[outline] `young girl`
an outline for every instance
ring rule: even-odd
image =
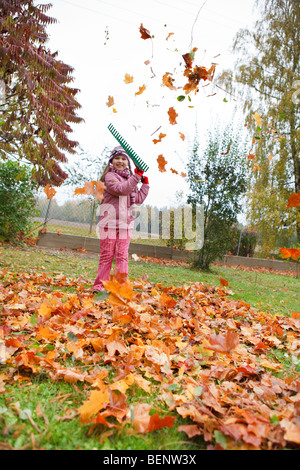
[[[100,239],[100,257],[97,276],[93,285],[94,293],[101,292],[104,288],[102,281],[109,280],[113,260],[115,256],[116,270],[120,273],[128,275],[128,250],[135,217],[134,212],[134,205],[143,203],[147,196],[149,191],[149,182],[147,177],[143,175],[143,170],[135,168],[134,173],[132,173],[130,163],[130,158],[122,147],[118,146],[112,152],[107,165],[100,180],[104,182],[105,186],[104,197],[100,207],[99,223],[98,224]],[[142,182],[141,188],[137,189],[138,182]]]

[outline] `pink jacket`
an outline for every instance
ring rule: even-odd
[[[135,204],[142,204],[148,195],[149,189],[149,184],[142,184],[141,189],[135,188],[142,178],[139,175],[135,174],[126,179],[114,172],[107,172],[104,183],[106,188],[103,194],[104,198],[100,205],[99,222],[98,226],[101,228],[122,229],[133,228],[135,216],[134,213],[134,206],[130,206],[130,193],[135,192]]]

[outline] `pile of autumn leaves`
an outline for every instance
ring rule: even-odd
[[[117,276],[106,282],[106,292],[103,299],[94,298],[83,279],[71,279],[62,275],[52,276],[45,274],[14,274],[3,270],[0,274],[0,299],[2,306],[0,325],[0,347],[2,364],[0,378],[0,393],[5,393],[5,386],[18,380],[26,380],[34,374],[45,373],[54,381],[62,380],[76,384],[82,382],[88,395],[78,410],[80,421],[112,434],[115,430],[133,433],[148,433],[164,427],[173,427],[179,414],[186,422],[177,427],[190,439],[201,436],[210,448],[245,449],[261,449],[294,448],[300,444],[300,377],[293,369],[278,379],[275,374],[283,370],[283,365],[267,356],[274,347],[294,357],[299,353],[300,315],[295,312],[289,317],[267,314],[253,309],[243,301],[230,300],[230,292],[223,287],[210,287],[199,283],[189,286],[163,288],[144,279],[131,282]],[[133,400],[137,387],[141,388],[147,403]],[[66,287],[74,287],[76,293],[61,292]]]

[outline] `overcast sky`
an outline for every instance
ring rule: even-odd
[[[184,173],[190,145],[194,138],[196,122],[201,146],[205,144],[206,129],[218,121],[224,122],[230,121],[237,103],[229,101],[229,97],[219,89],[213,90],[211,86],[201,88],[197,96],[190,94],[191,100],[178,101],[177,96],[185,94],[180,90],[172,90],[162,86],[162,76],[167,72],[172,73],[177,87],[186,84],[182,56],[196,46],[195,65],[208,67],[216,62],[216,75],[224,69],[232,67],[234,62],[231,47],[233,39],[239,29],[254,24],[254,0],[111,0],[53,0],[52,7],[46,14],[57,19],[57,23],[48,26],[47,31],[50,37],[48,45],[52,52],[58,51],[58,58],[74,68],[74,82],[72,86],[81,89],[77,97],[82,107],[78,113],[86,122],[72,126],[74,131],[69,138],[77,140],[84,151],[94,156],[100,155],[105,147],[113,147],[118,144],[106,128],[111,121],[133,148],[149,166],[150,192],[146,203],[161,207],[172,204],[178,190],[186,191],[188,187],[184,178],[171,172],[170,167]],[[161,153],[168,162],[165,173],[159,172],[156,159]],[[170,124],[167,112],[172,105],[178,114],[176,125]],[[143,40],[139,30],[141,22],[154,38]],[[158,137],[160,132],[167,134],[161,143],[154,144],[153,139]],[[133,82],[127,85],[123,82],[126,73],[133,77]],[[114,106],[107,107],[108,96],[114,97]],[[134,94],[145,84],[146,90],[140,95]],[[180,137],[180,132],[186,136],[184,142]],[[74,161],[76,157],[70,156],[69,161]],[[50,3],[43,0],[36,3]]]

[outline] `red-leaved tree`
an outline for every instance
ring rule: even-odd
[[[66,153],[75,154],[78,142],[69,139],[68,134],[72,132],[71,123],[78,123],[83,120],[76,114],[80,104],[76,101],[76,96],[79,90],[70,86],[73,81],[72,73],[74,69],[57,58],[57,52],[52,53],[46,46],[47,39],[46,26],[57,21],[50,17],[45,14],[52,5],[35,5],[33,0],[0,0],[0,81],[2,88],[0,107],[0,155],[2,159],[12,159],[25,160],[31,164],[33,178],[37,180],[40,185],[52,184],[58,186],[67,178],[67,174],[61,169],[61,164],[67,161]]]

